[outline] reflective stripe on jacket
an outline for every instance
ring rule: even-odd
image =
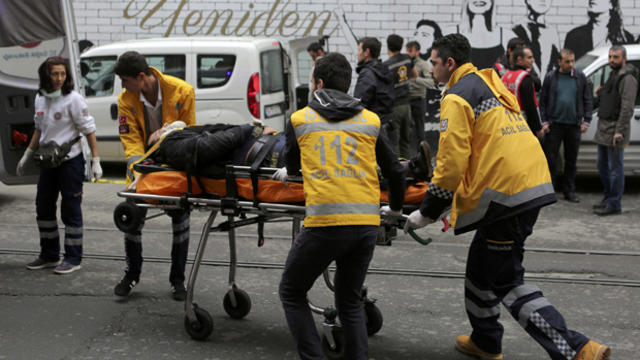
[[[366,109],[347,120],[337,121],[328,121],[308,106],[291,115],[291,121],[300,151],[301,166],[303,177],[306,208],[305,227],[337,226],[342,225],[380,225],[379,208],[380,194],[378,178],[376,170],[376,144],[380,129],[379,117]]]
[[[140,99],[140,94],[123,90],[118,99],[118,110],[119,132],[127,161],[127,186],[134,180],[132,165],[142,158],[148,148],[147,143],[148,137],[152,134],[148,134],[148,122],[145,116],[144,104]],[[164,74],[150,66],[151,73],[158,79],[162,94],[162,125],[179,120],[185,122],[187,126],[195,125],[195,96],[193,86],[178,78]]]
[[[523,211],[555,202],[555,194],[551,181],[546,159],[539,142],[532,134],[520,112],[515,96],[508,91],[493,69],[478,70],[470,62],[459,67],[452,75],[443,96],[441,107],[440,139],[435,170],[428,193],[443,199],[453,198],[451,220],[457,234],[472,230],[482,225],[518,214]],[[423,202],[422,214],[429,213],[427,207]]]

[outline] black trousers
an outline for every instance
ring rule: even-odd
[[[372,259],[378,232],[378,226],[332,226],[324,227],[302,228],[289,251],[279,288],[279,293],[289,328],[296,342],[298,354],[302,360],[316,360],[325,359],[322,349],[321,341],[307,300],[307,293],[324,270],[333,260],[336,264],[336,271],[334,276],[335,296],[335,303],[344,332],[345,346],[345,358],[352,360],[368,360],[368,342],[363,300],[361,291],[369,264]]]
[[[571,193],[575,192],[576,165],[581,136],[581,129],[579,125],[569,124],[558,124],[552,123],[550,126],[550,131],[545,137],[543,147],[548,163],[551,175],[554,181],[554,185],[561,188],[556,190],[560,190],[565,194]],[[556,177],[556,163],[561,143],[563,143],[564,153],[564,174],[562,184],[557,184]]]

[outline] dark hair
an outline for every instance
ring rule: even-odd
[[[457,33],[453,34],[449,34],[435,41],[432,46],[432,50],[436,50],[439,58],[441,58],[444,64],[448,58],[452,58],[458,67],[470,61],[471,53],[471,47],[469,42],[465,36]]]
[[[626,58],[627,54],[626,48],[624,46],[620,45],[612,45],[609,50],[610,51],[621,51],[624,58]]]
[[[514,37],[509,40],[507,44],[507,49],[513,51],[517,48],[521,47],[526,46],[526,41],[518,37]]]
[[[527,49],[532,50],[527,46],[520,46],[522,47],[517,47],[517,48],[513,50],[512,55],[513,62],[514,64],[516,63],[518,58],[520,57],[524,57],[525,55],[525,49]]]
[[[387,48],[392,52],[398,52],[402,50],[402,46],[404,41],[402,37],[396,34],[392,34],[387,37]]]
[[[314,42],[310,44],[309,44],[306,50],[308,51],[306,52],[312,51],[316,52],[318,51],[322,51],[324,54],[324,50],[322,46],[319,42]]]
[[[345,56],[339,53],[329,53],[316,61],[313,74],[314,81],[317,83],[322,78],[325,88],[341,91],[346,93],[350,86],[352,75],[352,68]]]
[[[145,57],[139,53],[135,51],[129,51],[122,54],[118,59],[116,64],[114,68],[114,73],[119,76],[124,76],[135,77],[141,72],[146,75],[150,75],[149,67]]]
[[[420,44],[416,41],[411,41],[407,43],[406,46],[407,49],[412,48],[416,48],[414,49],[419,50],[421,49]]]
[[[53,90],[53,85],[51,79],[51,70],[52,66],[57,65],[64,65],[65,69],[66,77],[61,89],[62,94],[65,95],[69,94],[74,88],[73,78],[70,69],[67,59],[63,58],[59,56],[48,57],[38,68],[39,82],[39,89],[47,92],[48,93]]]
[[[377,59],[380,55],[381,45],[380,41],[376,38],[370,37],[365,37],[361,39],[360,38],[359,44],[362,44],[362,50],[364,51],[368,49],[369,49],[370,53],[370,55],[373,59]]]
[[[568,48],[562,48],[564,49],[560,50],[560,57],[559,55],[558,59],[561,60],[563,56],[568,55],[566,56],[572,55],[576,56],[575,55],[574,51]]]
[[[430,26],[434,29],[434,40],[440,39],[444,36],[440,27],[435,21],[428,19],[422,19],[417,23],[416,28],[416,29],[423,25]]]

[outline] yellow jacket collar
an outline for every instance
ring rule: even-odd
[[[444,97],[449,89],[463,77],[471,73],[475,73],[484,80],[484,81],[490,89],[498,101],[503,104],[506,108],[519,113],[521,111],[516,97],[506,88],[494,69],[490,68],[479,70],[470,62],[464,64],[456,69],[451,76],[443,94]]]
[[[443,95],[449,90],[449,88],[459,81],[463,77],[468,74],[477,72],[478,70],[470,61],[458,67],[452,74],[445,88]]]
[[[167,87],[173,87],[171,84],[166,81],[165,76],[165,75],[155,68],[150,66],[149,69],[152,74],[157,78],[160,83],[160,87],[161,89],[165,89]],[[163,96],[165,95],[164,93]]]

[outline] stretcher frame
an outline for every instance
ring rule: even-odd
[[[141,219],[136,217],[137,208],[160,209],[160,213],[145,217],[145,221],[160,216],[167,211],[177,209],[186,211],[199,210],[209,210],[209,215],[203,226],[194,260],[187,283],[187,294],[185,302],[185,330],[195,340],[206,340],[213,331],[213,320],[210,314],[193,301],[197,276],[202,263],[210,232],[227,232],[229,244],[229,261],[228,290],[223,299],[223,306],[228,315],[239,320],[249,313],[251,306],[250,296],[238,287],[235,280],[237,264],[236,239],[235,228],[249,225],[258,224],[258,246],[262,246],[264,239],[263,233],[264,223],[277,221],[285,218],[292,219],[292,242],[299,231],[301,222],[305,216],[305,207],[301,205],[274,203],[244,200],[233,197],[216,198],[188,193],[181,196],[171,196],[137,193],[131,190],[118,192],[118,196],[127,200],[119,205],[114,213],[114,219],[119,228],[124,231],[120,223],[129,221],[129,226],[135,227]],[[309,302],[309,306],[313,313],[324,316],[322,340],[325,351],[338,357],[343,350],[343,344],[340,325],[337,321],[337,310],[331,306],[321,307]],[[381,312],[375,304],[376,300],[367,297],[367,289],[363,288],[362,293],[364,301],[368,335],[372,335],[379,331],[383,321]],[[247,166],[236,166],[228,165],[226,169],[227,175],[227,183],[236,178],[244,178],[257,175],[266,180],[278,169],[270,168],[253,169]],[[335,291],[327,268],[322,274],[326,285],[331,291]],[[410,230],[413,239],[426,246],[432,239],[422,239]],[[219,214],[228,218],[214,227],[213,222]],[[404,215],[395,225],[399,227],[407,220]],[[390,225],[385,225],[386,229],[384,233],[388,233]],[[299,177],[292,181],[302,181]]]

